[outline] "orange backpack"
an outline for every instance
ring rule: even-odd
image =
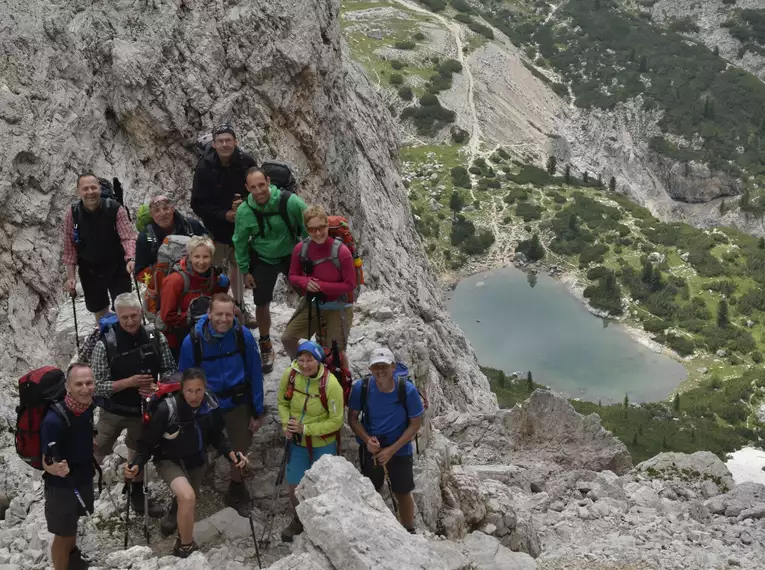
[[[151,268],[151,273],[147,272],[144,281],[147,286],[145,301],[145,309],[147,316],[150,320],[155,320],[161,310],[161,292],[164,279],[168,276],[186,255],[187,245],[192,237],[172,234],[165,237],[157,252],[157,260]],[[184,277],[184,285],[188,282]],[[186,285],[184,292],[188,289]]]

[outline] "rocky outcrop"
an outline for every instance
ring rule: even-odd
[[[595,414],[584,417],[578,414],[567,400],[546,390],[536,390],[526,402],[509,410],[501,410],[493,414],[471,415],[446,414],[436,419],[435,424],[446,437],[457,443],[463,454],[463,461],[481,465],[504,464],[525,465],[530,472],[530,480],[543,479],[550,473],[563,468],[568,469],[585,468],[595,470],[609,470],[622,474],[633,466],[627,447],[601,426],[599,417]]]

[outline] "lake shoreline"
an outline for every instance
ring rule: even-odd
[[[685,358],[667,346],[655,341],[648,332],[629,319],[628,312],[619,317],[612,316],[591,306],[583,293],[585,288],[581,283],[581,276],[574,270],[568,270],[555,263],[548,263],[544,261],[539,261],[531,263],[520,262],[514,257],[502,260],[498,264],[490,259],[484,259],[470,264],[458,272],[449,272],[439,276],[447,296],[463,279],[496,269],[512,267],[526,273],[538,273],[543,272],[564,285],[567,291],[595,318],[606,319],[623,330],[633,340],[653,352],[670,358],[681,364],[686,368],[687,376],[664,400],[670,400],[677,393],[692,387],[691,366],[693,358]],[[694,356],[704,357],[704,353],[698,353]]]

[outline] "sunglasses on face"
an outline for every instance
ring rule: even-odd
[[[154,211],[169,208],[171,205],[169,200],[158,200],[150,204],[150,210]]]
[[[316,226],[309,226],[306,228],[309,233],[319,233],[327,229],[328,225],[326,224],[322,224],[324,225]]]

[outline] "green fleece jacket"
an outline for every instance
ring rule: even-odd
[[[243,274],[249,273],[252,250],[257,254],[259,259],[267,263],[277,264],[281,258],[290,256],[297,242],[295,236],[291,234],[287,226],[279,213],[281,190],[271,184],[271,198],[265,205],[258,205],[250,194],[239,207],[236,213],[233,240],[237,265]],[[287,214],[293,228],[297,230],[301,238],[307,237],[302,215],[307,206],[299,196],[292,194],[287,203]],[[265,214],[263,218],[264,226],[264,237],[260,236],[260,228],[254,210]]]

